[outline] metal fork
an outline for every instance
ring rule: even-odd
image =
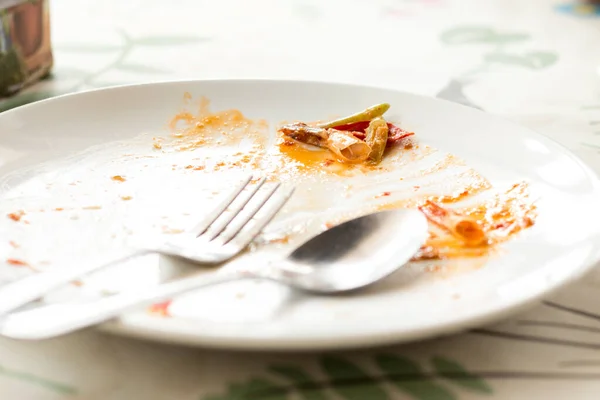
[[[279,182],[270,188],[260,191],[265,182],[265,178],[260,179],[252,186],[253,177],[249,176],[193,229],[174,238],[146,248],[139,248],[128,250],[117,256],[110,257],[82,266],[78,264],[74,267],[38,273],[0,287],[0,315],[6,314],[42,297],[54,289],[79,277],[140,256],[155,253],[179,257],[199,263],[212,265],[221,263],[230,259],[245,249],[262,230],[275,216],[293,193],[293,188],[281,189]]]

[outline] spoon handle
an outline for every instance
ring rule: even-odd
[[[58,304],[51,304],[24,311],[9,314],[0,320],[0,334],[8,338],[34,340],[45,339],[69,333],[86,327],[104,322],[135,308],[148,306],[154,303],[167,300],[177,295],[202,287],[234,280],[255,277],[250,272],[235,270],[220,271],[212,273],[205,273],[163,284],[133,293],[125,293],[113,295],[102,299],[86,303]]]

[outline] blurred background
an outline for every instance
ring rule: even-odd
[[[0,111],[33,101],[66,93],[115,85],[164,80],[239,78],[274,78],[337,81],[389,87],[455,101],[509,117],[555,137],[570,132],[560,140],[589,159],[596,155],[600,144],[593,121],[600,118],[594,111],[600,103],[600,50],[600,4],[584,0],[390,0],[179,0],[171,2],[156,0],[0,0],[2,27],[0,34]]]

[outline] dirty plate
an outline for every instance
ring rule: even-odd
[[[508,316],[586,272],[599,257],[600,242],[597,205],[600,201],[597,179],[572,153],[541,135],[497,117],[448,102],[385,89],[327,83],[257,80],[172,82],[118,87],[53,98],[0,114],[0,212],[5,220],[0,225],[0,279],[8,281],[42,269],[56,268],[74,257],[87,260],[150,236],[177,235],[194,224],[242,176],[251,170],[299,187],[296,195],[257,241],[254,251],[226,267],[261,266],[266,260],[279,257],[326,226],[371,210],[413,205],[430,196],[450,207],[464,207],[519,184],[527,192],[530,212],[535,206],[535,224],[483,256],[413,262],[383,282],[358,293],[332,297],[304,295],[274,283],[250,281],[220,285],[176,298],[173,302],[134,312],[101,327],[112,332],[162,341],[236,349],[319,349],[353,347],[406,341],[454,332]],[[348,114],[380,102],[389,102],[388,119],[415,135],[386,155],[380,168],[347,167],[310,148],[294,152],[277,143],[276,126],[291,120],[315,121]],[[86,278],[47,296],[48,302],[94,298],[105,292],[118,292],[153,285],[181,273],[190,266],[148,256]]]

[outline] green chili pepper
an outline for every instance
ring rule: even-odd
[[[387,103],[382,103],[368,108],[358,113],[343,118],[337,119],[317,126],[325,129],[348,124],[364,121],[370,121],[374,119],[383,115],[391,106]]]

